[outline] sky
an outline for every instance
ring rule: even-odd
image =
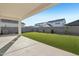
[[[67,24],[68,23],[75,21],[79,19],[79,3],[61,3],[57,5],[48,9],[41,12],[37,14],[23,20],[22,23],[23,21],[26,25],[27,26],[33,26],[37,23],[45,22],[54,20],[58,19],[65,18]]]

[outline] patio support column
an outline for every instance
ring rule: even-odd
[[[18,34],[21,35],[21,20],[19,20],[18,23]]]
[[[1,18],[0,20],[0,25],[1,23],[0,28],[0,35],[1,33],[1,27],[2,23],[1,22]]]

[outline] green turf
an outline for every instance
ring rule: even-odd
[[[53,34],[43,33],[33,32],[29,32],[27,33],[23,33],[23,36],[25,36],[33,39],[44,43],[58,48],[71,52],[79,55],[79,36],[75,36],[67,35]]]

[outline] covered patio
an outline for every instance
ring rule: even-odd
[[[9,19],[7,20],[13,20],[18,21],[18,34],[21,35],[21,21],[27,18],[32,16],[33,15],[38,13],[51,7],[56,5],[56,3],[1,3],[0,6],[0,19],[7,19],[5,20]],[[1,28],[0,31],[1,33]]]
[[[22,30],[21,30],[21,21],[29,17],[31,17],[31,16],[36,14],[51,7],[56,5],[55,3],[0,3],[0,19],[5,19],[5,20],[14,20],[14,21],[18,21],[18,35],[0,35],[1,44],[0,44],[0,55],[3,55],[12,46],[21,34],[21,32]],[[2,27],[2,25],[0,25],[0,33],[1,33],[1,27]],[[0,24],[3,24],[0,22]],[[0,20],[1,21],[1,20]]]

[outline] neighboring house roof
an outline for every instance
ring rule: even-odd
[[[37,26],[49,27],[50,26],[46,23],[48,22],[41,22],[43,23],[38,23],[34,25]]]
[[[63,19],[59,19],[51,21],[47,21],[50,22],[55,22],[65,20],[64,17]]]
[[[34,25],[42,24],[46,24],[48,22],[41,22],[43,23],[38,23]]]
[[[38,23],[34,25],[42,24],[45,22],[41,22],[43,23]]]
[[[53,27],[51,24],[47,23],[50,27]]]
[[[79,20],[76,20],[76,21],[66,24],[68,26],[79,26]]]

